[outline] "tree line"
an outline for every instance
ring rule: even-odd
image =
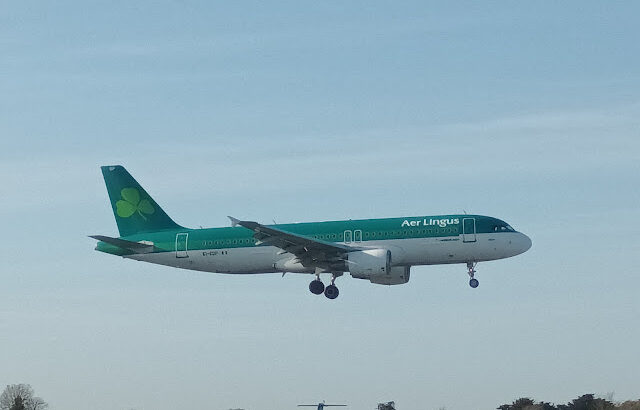
[[[610,399],[598,397],[592,394],[586,394],[577,398],[566,404],[554,404],[547,402],[536,402],[532,399],[527,397],[518,399],[511,403],[500,405],[496,410],[640,410],[640,400],[620,402],[614,402]],[[15,384],[6,386],[0,397],[0,410],[46,410],[48,405],[42,398],[35,396],[34,392],[31,386],[27,384]],[[378,403],[377,410],[395,410],[395,402]]]
[[[619,403],[614,402],[608,399],[597,397],[592,394],[586,394],[577,398],[566,404],[560,404],[556,405],[548,402],[536,402],[530,398],[520,398],[509,404],[504,404],[498,407],[497,410],[640,410],[640,400],[631,401],[627,401]]]

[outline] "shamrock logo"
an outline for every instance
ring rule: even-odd
[[[116,202],[116,208],[118,216],[125,218],[131,217],[134,213],[138,213],[144,220],[148,220],[145,215],[151,215],[156,211],[148,199],[144,199],[140,200],[140,194],[137,188],[123,188],[121,191],[121,195],[122,199]]]

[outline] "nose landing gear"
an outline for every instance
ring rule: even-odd
[[[470,287],[475,288],[477,288],[479,284],[478,280],[474,278],[475,271],[475,267],[477,263],[478,262],[467,262],[468,275],[470,276],[470,280],[469,283]]]

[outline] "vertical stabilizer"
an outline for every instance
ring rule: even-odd
[[[173,221],[129,173],[123,166],[116,165],[112,166],[102,166],[101,168],[114,214],[121,238],[127,236],[139,233],[150,232],[172,229],[185,229]]]

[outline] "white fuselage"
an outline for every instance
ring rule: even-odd
[[[391,266],[406,266],[465,263],[486,261],[507,258],[524,252],[531,247],[531,240],[524,234],[518,232],[476,233],[473,238],[466,238],[462,235],[445,237],[375,240],[349,244],[372,249],[381,248],[390,250],[392,257]],[[236,248],[188,250],[179,252],[165,252],[130,255],[125,257],[141,261],[199,271],[235,274],[248,274],[281,272],[314,273],[315,269],[302,266],[293,255],[273,246],[253,246]]]

